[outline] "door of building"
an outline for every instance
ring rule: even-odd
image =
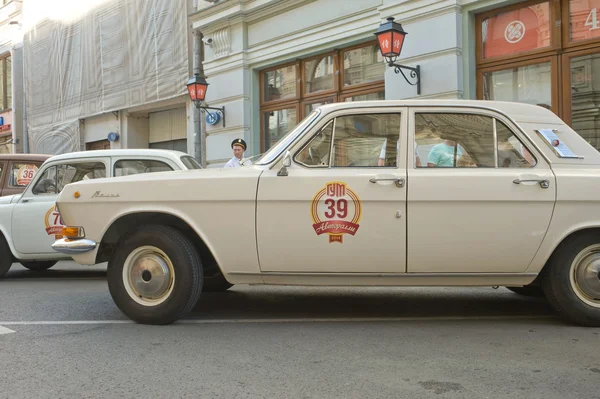
[[[98,141],[86,143],[86,150],[90,151],[91,150],[102,150],[109,149],[111,148],[109,140],[102,140]]]

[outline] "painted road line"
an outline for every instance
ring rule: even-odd
[[[12,330],[2,326],[1,324],[0,327],[0,335],[8,334],[13,333],[15,333],[16,332]]]
[[[557,316],[547,315],[515,315],[511,316],[448,316],[416,317],[354,318],[288,318],[266,319],[186,319],[177,321],[173,324],[231,324],[235,323],[242,324],[273,323],[324,323],[347,322],[385,322],[428,321],[466,321],[471,320],[475,321],[514,320],[528,320],[551,319],[557,319]],[[104,325],[127,324],[136,324],[130,320],[78,320],[72,321],[68,321],[0,321],[0,326],[29,325]]]

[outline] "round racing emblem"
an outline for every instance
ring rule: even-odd
[[[359,223],[362,214],[361,203],[356,193],[352,190],[343,182],[330,182],[314,196],[311,205],[311,216],[313,223],[313,228],[318,236],[324,234],[329,235],[329,243],[337,242],[343,244],[343,234],[355,235],[359,227]]]
[[[16,178],[16,182],[18,186],[27,186],[31,181],[37,172],[38,170],[37,166],[28,164],[22,166],[18,169]]]
[[[48,235],[55,235],[56,238],[61,238],[62,228],[64,227],[62,219],[58,210],[54,204],[46,213],[45,216],[45,229]]]
[[[518,42],[524,37],[525,33],[525,25],[520,21],[516,20],[511,22],[506,26],[504,35],[507,42],[513,44]]]

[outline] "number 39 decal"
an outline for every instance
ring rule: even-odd
[[[328,182],[325,187],[318,192],[312,200],[310,213],[313,223],[313,228],[318,236],[324,234],[329,235],[329,243],[337,242],[343,244],[343,234],[349,234],[354,236],[358,230],[362,211],[361,208],[361,203],[356,193],[352,190],[343,182]]]

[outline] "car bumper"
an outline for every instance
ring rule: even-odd
[[[56,251],[63,254],[72,255],[86,253],[92,251],[96,248],[97,244],[95,241],[87,239],[68,239],[64,238],[56,241],[52,244],[52,248]]]

